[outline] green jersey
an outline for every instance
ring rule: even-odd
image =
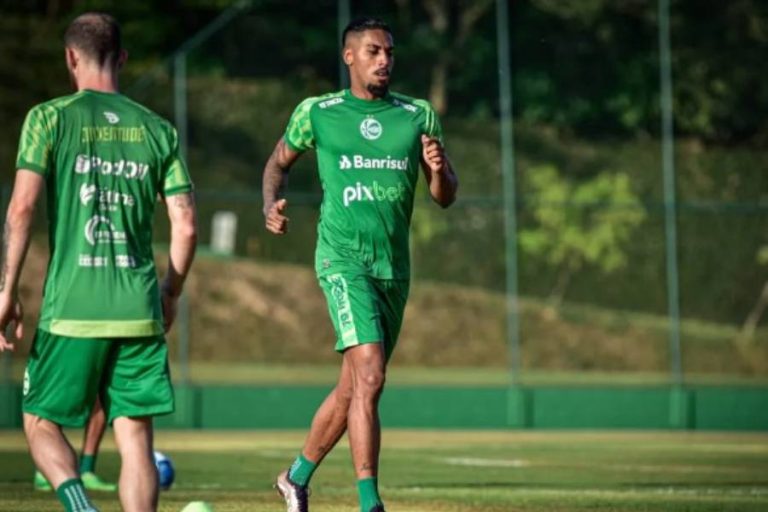
[[[306,99],[295,110],[289,122],[284,138],[287,145],[295,151],[316,150],[323,193],[315,263],[318,276],[351,269],[372,277],[384,279],[408,279],[410,274],[409,251],[409,230],[422,147],[421,134],[442,139],[442,132],[438,118],[428,102],[392,93],[381,99],[363,100],[345,91]]]
[[[40,173],[46,180],[50,257],[39,328],[54,334],[73,337],[132,337],[156,335],[163,332],[161,304],[152,250],[152,222],[158,195],[167,196],[191,191],[192,185],[185,165],[179,156],[177,134],[170,124],[152,112],[122,95],[86,90],[38,105],[29,112],[22,130],[16,167]]]

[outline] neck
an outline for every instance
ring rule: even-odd
[[[382,96],[378,96],[374,94],[370,91],[364,86],[358,83],[352,83],[350,86],[350,91],[352,95],[360,99],[367,100],[372,100],[381,99]]]
[[[98,70],[100,71],[89,72],[77,77],[76,83],[78,92],[86,89],[100,92],[113,93],[118,93],[118,81],[116,73],[110,71]]]

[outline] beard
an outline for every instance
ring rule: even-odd
[[[366,89],[374,96],[378,98],[382,98],[387,95],[389,87],[388,83],[379,85],[373,84],[367,84]]]

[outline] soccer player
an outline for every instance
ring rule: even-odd
[[[103,481],[95,472],[95,467],[98,450],[106,428],[106,417],[100,399],[97,397],[84,431],[82,450],[79,462],[79,473],[84,486],[87,490],[106,491],[115,491],[118,487],[113,483]],[[36,471],[33,483],[35,489],[41,491],[51,491],[52,487],[40,471]]]
[[[264,169],[263,182],[264,209],[266,228],[277,235],[287,233],[286,199],[280,197],[290,167],[305,150],[316,149],[319,173],[324,193],[319,224],[315,264],[319,283],[326,297],[337,340],[335,349],[343,355],[338,383],[316,412],[305,445],[289,470],[278,475],[276,486],[286,501],[288,512],[308,511],[307,485],[314,471],[344,433],[348,433],[362,512],[380,512],[384,510],[377,486],[380,439],[378,403],[384,385],[386,364],[397,341],[409,287],[409,228],[420,163],[431,195],[443,208],[455,201],[458,180],[443,150],[441,125],[430,103],[388,91],[394,61],[392,32],[381,19],[362,18],[352,21],[343,32],[343,58],[350,75],[350,89],[304,100],[294,111],[284,136],[279,140]]]
[[[157,473],[153,461],[152,417],[175,410],[164,335],[174,320],[179,295],[195,253],[196,223],[191,180],[179,154],[177,134],[168,122],[118,92],[118,72],[128,56],[122,48],[119,26],[113,16],[89,12],[74,19],[65,32],[65,59],[76,93],[36,105],[27,115],[20,138],[14,187],[5,220],[0,278],[0,350],[14,349],[4,332],[11,323],[17,340],[23,334],[21,306],[18,295],[19,278],[30,237],[30,228],[37,201],[46,186],[50,255],[40,320],[30,352],[23,387],[24,428],[33,461],[50,482],[66,511],[91,512],[95,510],[79,477],[76,456],[62,432],[62,426],[83,426],[99,394],[108,420],[112,424],[122,462],[119,483],[119,495],[123,511],[156,511],[158,495]],[[160,196],[168,209],[171,235],[168,272],[161,286],[158,282],[151,245],[154,212]]]

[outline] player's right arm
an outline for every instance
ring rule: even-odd
[[[266,228],[274,234],[283,234],[287,232],[288,218],[283,213],[287,205],[286,199],[281,198],[287,185],[288,172],[301,153],[289,147],[281,136],[264,168],[262,188],[263,194],[263,210]]]
[[[13,350],[15,346],[6,339],[5,332],[10,323],[15,323],[14,335],[19,340],[23,335],[23,310],[18,295],[19,279],[30,240],[31,227],[36,205],[45,184],[43,176],[36,172],[25,169],[19,169],[16,174],[14,186],[5,221],[2,245],[2,265],[0,269],[0,351]]]
[[[315,143],[311,117],[311,110],[318,98],[308,98],[298,105],[291,116],[284,134],[277,143],[263,170],[262,188],[263,194],[263,211],[265,218],[265,227],[272,233],[280,235],[287,232],[289,219],[284,214],[287,204],[286,199],[282,198],[287,185],[288,173],[291,167],[303,152],[314,147]]]
[[[52,162],[52,143],[59,118],[56,111],[43,105],[39,105],[28,112],[21,132],[16,163],[17,170],[12,194],[6,215],[3,233],[2,248],[2,262],[0,262],[0,351],[13,350],[14,346],[6,339],[5,332],[10,323],[15,323],[15,338],[20,339],[23,334],[23,311],[18,295],[19,280],[25,258],[30,242],[32,221],[37,203],[42,193]]]

